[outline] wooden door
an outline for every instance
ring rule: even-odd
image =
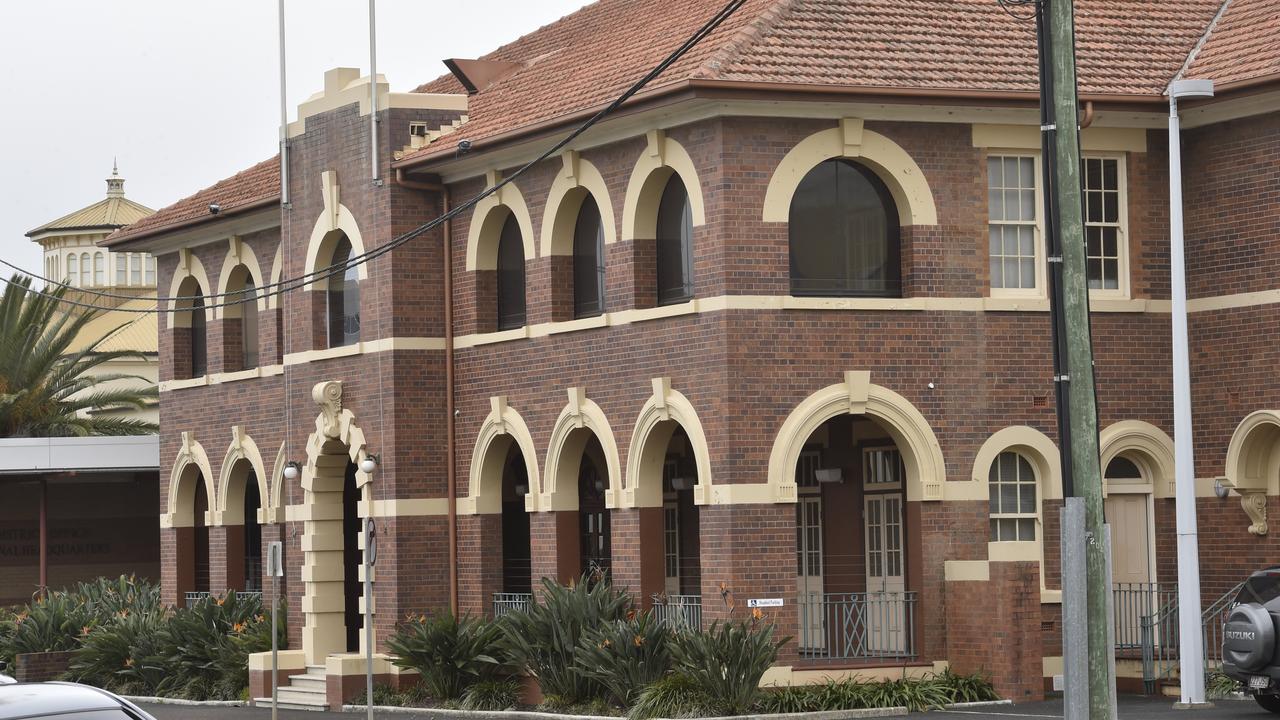
[[[864,501],[864,522],[866,537],[867,603],[866,611],[867,643],[872,652],[900,653],[905,648],[905,603],[904,598],[905,582],[903,540],[903,506],[901,494],[868,494]]]

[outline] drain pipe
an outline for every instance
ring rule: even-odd
[[[443,226],[443,253],[444,281],[443,294],[445,354],[446,418],[446,441],[447,451],[446,466],[448,499],[447,504],[450,611],[456,617],[458,613],[457,528],[456,447],[456,426],[454,380],[454,338],[452,260],[452,220],[446,220]],[[443,184],[408,180],[402,168],[397,168],[394,175],[394,183],[405,188],[429,192],[438,192],[442,199],[442,211],[446,216],[450,211],[451,199],[448,187]]]

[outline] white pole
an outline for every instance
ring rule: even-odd
[[[373,601],[371,577],[374,564],[373,531],[373,518],[365,518],[364,579],[366,667],[366,703],[368,720],[373,720],[374,716],[373,708],[374,704],[373,661],[373,646],[374,642],[373,623]]]
[[[279,593],[279,579],[273,576],[270,581],[272,585],[271,632],[272,654],[272,674],[271,679],[272,695],[271,716],[272,720],[277,720],[278,716],[278,653],[277,630],[277,613]]]
[[[280,106],[280,121],[279,150],[281,166],[281,204],[287,207],[289,203],[287,143],[288,121],[286,90],[285,1],[279,0],[278,7]]]
[[[377,115],[378,111],[377,95],[376,48],[376,33],[375,0],[369,0],[369,20],[370,74],[371,78],[370,87],[370,93],[371,121],[370,119],[372,179],[376,185],[379,180],[378,123]]]
[[[1179,629],[1179,650],[1181,701],[1177,706],[1187,708],[1205,704],[1204,667],[1204,652],[1201,622],[1201,605],[1190,380],[1188,342],[1179,117],[1177,103],[1178,95],[1203,94],[1190,88],[1181,93],[1183,80],[1170,85],[1169,147],[1170,239],[1172,314],[1173,397],[1174,413]]]

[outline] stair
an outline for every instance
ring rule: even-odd
[[[325,667],[308,665],[304,674],[291,676],[289,685],[280,687],[277,691],[278,705],[280,709],[327,711],[329,707],[327,701]],[[253,699],[256,707],[270,707],[273,701],[270,697]]]

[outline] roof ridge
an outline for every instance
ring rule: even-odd
[[[1188,54],[1180,68],[1171,80],[1169,84],[1181,79],[1191,67],[1199,53],[1207,43],[1215,30],[1219,22],[1227,12],[1232,0],[1224,0],[1217,12],[1211,20],[1198,40]]]
[[[743,52],[765,36],[794,6],[799,0],[767,0],[772,4],[761,11],[741,28],[724,44],[710,56],[704,65],[692,74],[691,78],[708,79],[719,78],[722,69],[741,56]]]

